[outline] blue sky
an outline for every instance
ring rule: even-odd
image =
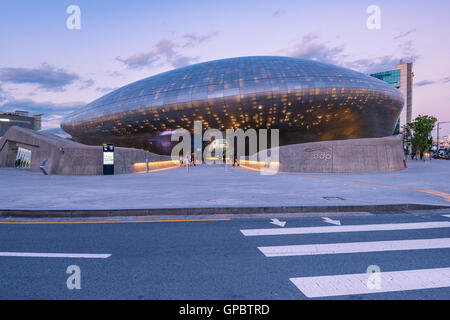
[[[450,121],[450,45],[448,38],[450,27],[450,1],[335,1],[302,1],[298,0],[266,1],[262,0],[192,1],[57,0],[23,1],[0,1],[0,110],[11,111],[18,109],[44,113],[44,128],[57,127],[62,117],[75,108],[91,101],[114,89],[143,78],[189,64],[228,57],[255,55],[280,55],[314,59],[354,69],[366,73],[394,68],[400,59],[414,61],[415,84],[413,99],[413,116],[430,113],[442,121]],[[67,7],[74,4],[81,8],[81,30],[70,30],[66,28]],[[367,7],[374,4],[381,8],[381,30],[370,30],[366,27]],[[442,133],[450,133],[450,125],[446,125]]]

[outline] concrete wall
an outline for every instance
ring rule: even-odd
[[[389,137],[318,142],[290,145],[279,147],[279,165],[278,170],[284,172],[334,173],[369,172],[385,172],[401,170],[405,168],[404,157],[401,136],[389,136]],[[40,165],[44,160],[48,159],[47,171],[51,174],[76,175],[97,175],[103,173],[102,146],[88,146],[68,140],[52,134],[39,132],[24,128],[12,127],[6,133],[0,141],[0,166],[14,167],[17,151],[20,146],[32,151],[31,171],[40,171]],[[178,162],[172,162],[169,156],[163,156],[137,149],[115,147],[115,174],[139,172],[146,172],[146,161],[149,162],[149,171],[160,170],[179,166]],[[266,163],[249,161],[243,164],[247,167],[260,170]]]
[[[387,172],[401,170],[405,168],[404,156],[401,135],[378,138],[359,139],[330,141],[288,145],[279,147],[279,171],[284,172],[329,173],[375,172]],[[247,167],[258,170],[264,166],[264,162],[257,162],[247,161],[243,164]],[[259,160],[263,159],[260,152],[258,155]],[[269,149],[268,153],[270,157],[271,152]]]
[[[31,171],[40,171],[40,165],[46,159],[48,159],[47,171],[51,174],[74,175],[96,175],[103,174],[103,153],[102,146],[89,146],[74,142],[49,133],[38,132],[28,129],[16,127],[11,127],[5,134],[0,141],[0,166],[13,167],[15,161],[18,148],[22,147],[32,151]],[[116,147],[114,152],[115,160],[115,174],[138,172],[139,165],[147,161],[150,163],[157,162],[156,166],[161,169],[177,166],[171,160],[169,156],[163,156],[137,149],[125,148]]]

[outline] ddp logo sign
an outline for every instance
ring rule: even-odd
[[[332,150],[330,150],[330,148],[323,147],[321,148],[308,148],[304,150],[306,152],[310,154],[311,154],[311,158],[314,160],[317,160],[328,161],[332,159]]]
[[[325,152],[314,152],[313,155],[313,159],[316,160],[331,160],[332,158],[332,157],[331,153]]]

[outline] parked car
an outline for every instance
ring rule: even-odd
[[[445,158],[446,160],[450,160],[450,150],[448,147],[446,150]]]
[[[445,149],[440,149],[439,152],[439,158],[441,159],[445,159],[450,160],[450,148],[443,148]]]

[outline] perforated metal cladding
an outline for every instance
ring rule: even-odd
[[[157,151],[150,143],[151,137],[178,128],[193,129],[194,120],[202,120],[204,128],[230,129],[267,128],[278,128],[282,134],[281,144],[314,141],[386,136],[391,134],[402,107],[403,97],[399,91],[381,80],[347,69],[313,61],[284,57],[243,57],[201,63],[167,72],[141,80],[118,89],[81,108],[67,117],[61,127],[80,142],[94,144],[106,139],[124,146],[136,147]]]

